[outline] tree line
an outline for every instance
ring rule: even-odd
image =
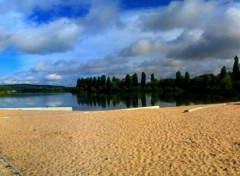
[[[220,71],[218,75],[210,74],[206,74],[198,76],[191,78],[191,77],[188,71],[183,75],[180,71],[176,72],[176,78],[156,79],[154,73],[152,73],[149,80],[145,79],[147,78],[146,73],[142,71],[140,79],[136,72],[132,75],[128,74],[123,78],[121,79],[114,76],[111,78],[104,75],[97,77],[79,78],[77,81],[76,88],[73,92],[85,91],[106,93],[124,91],[164,91],[162,92],[171,91],[183,92],[186,91],[195,91],[226,92],[240,92],[240,77],[239,60],[238,56],[234,56],[234,62],[233,67],[231,72],[227,72],[225,65],[218,71]]]

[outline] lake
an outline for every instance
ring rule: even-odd
[[[133,93],[125,94],[106,95],[100,94],[79,94],[75,95],[70,93],[23,93],[19,94],[15,94],[10,96],[6,96],[0,97],[0,108],[12,108],[35,107],[71,107],[75,110],[103,110],[118,109],[138,107],[155,106],[168,107],[185,105],[202,104],[217,103],[233,101],[238,101],[240,98],[232,97],[213,96],[205,95],[206,96],[198,95],[184,95],[160,94],[156,93],[152,94],[131,94]]]

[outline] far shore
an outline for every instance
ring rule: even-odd
[[[137,108],[121,110],[95,111],[89,111],[53,110],[49,111],[41,110],[4,110],[0,109],[0,152],[6,156],[25,176],[68,175],[166,175],[240,175],[240,117],[239,119],[240,109],[239,102],[227,103],[208,105],[200,105],[176,107],[166,107],[162,108],[156,107]]]

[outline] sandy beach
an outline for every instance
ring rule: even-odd
[[[91,175],[147,175],[151,176],[166,175],[193,175],[197,176],[218,175],[240,175],[240,105],[222,105],[203,108],[192,112],[184,112],[194,106],[151,109],[122,110],[90,112],[50,111],[0,111],[0,151],[27,176],[57,176],[62,175],[66,176]]]

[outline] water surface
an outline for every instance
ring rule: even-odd
[[[236,101],[240,99],[233,97],[210,96],[186,95],[158,94],[159,93],[145,94],[116,94],[112,95],[94,94],[80,94],[74,95],[70,93],[23,93],[21,94],[15,94],[10,96],[6,96],[0,97],[0,108],[13,108],[36,107],[71,107],[75,110],[108,110],[113,109],[132,108],[137,107],[156,106],[165,107],[186,105],[199,104],[217,103],[229,101]]]

